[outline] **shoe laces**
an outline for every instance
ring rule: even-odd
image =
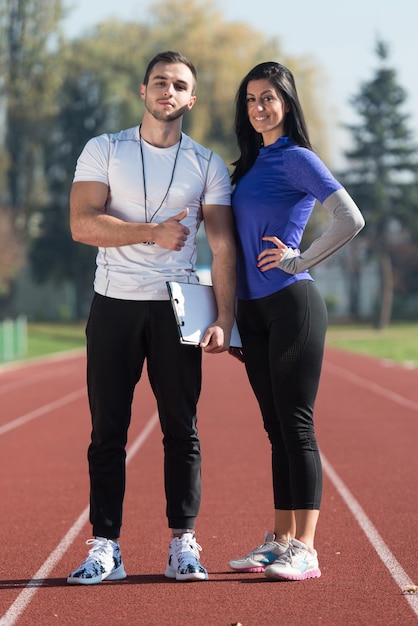
[[[180,537],[178,537],[174,544],[175,546],[176,554],[179,565],[182,566],[192,561],[199,560],[199,552],[202,551],[202,547],[197,543],[193,535],[189,533],[185,533]]]
[[[264,550],[268,549],[271,545],[275,543],[275,534],[271,532],[266,532],[264,542],[255,550]]]
[[[309,554],[309,551],[305,548],[294,544],[292,540],[291,542],[290,540],[288,549],[279,557],[278,561],[284,562],[292,564],[295,557],[301,557],[305,553]]]
[[[96,538],[94,539],[90,539],[86,541],[86,545],[92,545],[84,564],[87,565],[90,563],[100,561],[98,562],[102,562],[110,555],[110,549],[113,555],[113,548],[106,538]]]
[[[276,547],[277,543],[279,543],[275,541],[276,537],[274,533],[272,532],[266,532],[265,535],[265,539],[263,543],[249,553],[249,557],[254,554],[261,552],[265,552],[269,551],[275,547]]]

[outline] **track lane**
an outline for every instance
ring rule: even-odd
[[[418,438],[418,372],[399,367],[387,368],[385,362],[355,355],[332,352],[327,359],[321,392],[318,403],[318,434],[322,450],[335,470],[351,492],[357,494],[360,505],[365,508],[372,523],[379,528],[383,539],[390,545],[396,557],[401,560],[411,577],[416,577],[416,553],[411,548],[410,540],[417,533],[417,496],[418,456],[415,451]]]
[[[208,583],[179,585],[162,577],[169,538],[164,517],[161,436],[157,427],[129,465],[122,547],[128,578],[120,583],[108,583],[92,588],[67,587],[65,577],[85,554],[84,540],[89,537],[89,526],[85,524],[69,550],[62,556],[17,623],[22,624],[88,624],[100,619],[103,624],[115,623],[176,626],[182,622],[219,626],[239,621],[245,626],[298,625],[305,619],[308,605],[312,624],[415,624],[417,615],[376,553],[334,485],[325,472],[324,499],[318,533],[318,547],[323,578],[303,583],[270,583],[261,575],[238,575],[227,570],[227,560],[251,548],[262,539],[261,533],[271,525],[271,503],[268,449],[258,412],[241,365],[225,354],[205,358],[204,386],[199,411],[199,424],[204,455],[203,476],[203,501],[197,535],[204,548],[201,558],[212,574]],[[10,549],[3,561],[1,615],[40,568],[86,506],[87,484],[85,451],[88,434],[87,401],[80,399],[67,409],[61,409],[0,438],[2,458],[6,441],[14,441],[13,460],[1,487],[20,492],[20,497],[13,497],[5,516],[10,526],[0,531],[3,546],[11,528],[18,526],[20,532],[9,541]],[[416,519],[417,504],[393,467],[413,464],[417,420],[402,410],[402,423],[408,424],[409,438],[398,428],[393,428],[390,412],[371,390],[349,387],[325,367],[317,412],[318,434],[323,454],[364,508],[405,570],[412,578],[416,569],[409,533]],[[391,372],[392,384],[374,363],[340,361],[339,353],[327,352],[326,363],[342,366],[362,377],[376,375],[374,381],[414,402],[415,390],[404,379],[398,383],[398,368]],[[140,404],[136,401],[130,439],[131,443],[156,406],[144,384]],[[411,521],[401,519],[404,532],[399,532],[399,501],[404,495]],[[39,525],[27,514],[34,506]],[[377,485],[388,485],[385,499]],[[47,491],[37,488],[39,483],[48,486]],[[378,437],[374,413],[378,414]]]

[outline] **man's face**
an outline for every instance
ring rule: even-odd
[[[181,117],[184,113],[192,108],[197,98],[193,94],[195,85],[193,74],[187,66],[181,63],[168,63],[160,62],[155,65],[152,70],[147,85],[142,84],[140,88],[140,94],[145,103],[146,109],[156,120],[169,122]]]

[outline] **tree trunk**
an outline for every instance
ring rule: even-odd
[[[361,276],[358,267],[350,272],[349,277],[349,306],[350,318],[356,322],[360,320],[360,290]]]
[[[393,271],[392,262],[389,254],[383,251],[381,251],[378,258],[379,263],[380,285],[380,301],[378,305],[376,323],[376,329],[382,329],[389,324],[391,320],[393,299]]]

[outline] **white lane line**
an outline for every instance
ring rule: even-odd
[[[37,367],[32,373],[25,376],[21,376],[15,379],[5,383],[0,379],[0,394],[4,395],[11,392],[34,385],[43,380],[48,379],[50,383],[54,380],[65,377],[68,378],[76,372],[77,365],[74,363],[68,363],[54,368],[54,370]]]
[[[88,520],[89,514],[89,506],[87,506],[59,544],[46,560],[9,608],[5,614],[0,618],[0,626],[13,626],[28,606],[36,592],[43,584],[45,580],[61,559],[81,531]],[[157,412],[155,412],[148,421],[142,431],[127,451],[127,457],[126,462],[129,463],[144,443],[152,431],[159,421]]]
[[[324,364],[324,368],[338,375],[342,378],[379,395],[385,397],[391,401],[418,412],[418,403],[410,400],[401,395],[391,391],[384,387],[378,384],[363,378],[339,366],[326,362]]]
[[[325,472],[344,501],[383,563],[389,571],[392,577],[403,592],[405,586],[414,584],[390,550],[360,505],[321,452],[321,458],[323,467]],[[418,617],[418,595],[405,594],[405,598],[409,603],[414,612]]]
[[[18,418],[7,423],[0,427],[0,436],[31,421],[67,404],[68,404],[86,395],[86,388],[84,387],[62,397],[57,400],[42,406]]]
[[[64,351],[40,357],[29,358],[18,361],[13,361],[9,363],[4,363],[0,364],[0,376],[5,372],[24,369],[30,369],[35,366],[73,359],[79,358],[85,356],[86,352],[85,348],[76,348],[76,349]]]

